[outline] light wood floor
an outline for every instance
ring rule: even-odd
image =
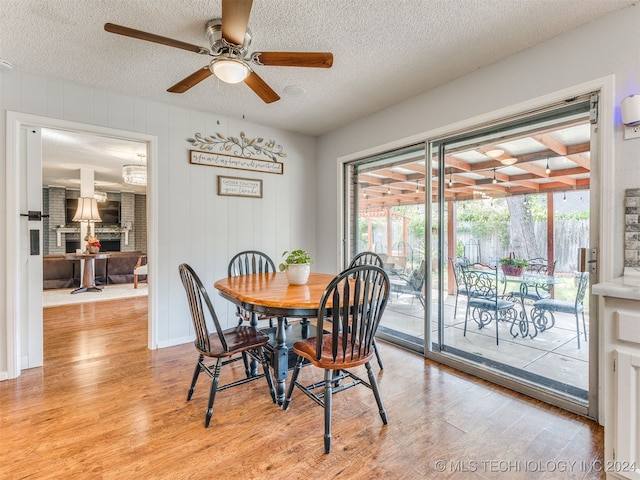
[[[390,424],[383,427],[370,390],[359,386],[334,397],[332,453],[323,454],[323,410],[297,390],[287,413],[274,406],[262,379],[218,394],[210,429],[203,426],[209,383],[203,374],[190,403],[185,400],[196,357],[192,344],[152,351],[147,350],[146,298],[45,308],[45,366],[25,371],[20,378],[0,383],[0,478],[147,479],[311,479],[366,479],[491,478],[512,479],[605,478],[597,469],[602,458],[603,430],[594,422],[513,393],[379,342],[386,369],[378,377]],[[240,362],[232,366],[234,376],[242,375]],[[309,367],[300,375],[315,376]]]

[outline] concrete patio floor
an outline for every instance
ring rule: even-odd
[[[589,343],[585,342],[580,321],[581,349],[577,345],[575,319],[573,315],[555,314],[556,321],[554,327],[539,333],[535,338],[525,337],[513,337],[510,332],[511,323],[499,322],[499,345],[496,345],[495,326],[493,322],[481,329],[470,319],[464,336],[464,324],[466,304],[465,296],[459,298],[456,318],[453,319],[455,296],[448,296],[445,301],[444,320],[444,344],[447,348],[459,350],[475,355],[479,363],[502,364],[511,371],[515,369],[521,372],[522,377],[529,379],[539,376],[543,386],[553,385],[564,392],[562,385],[570,387],[566,390],[588,392],[588,366]],[[424,310],[420,302],[409,296],[399,295],[392,295],[384,314],[381,326],[414,338],[423,344],[424,340]],[[433,325],[433,337],[437,339],[437,325]],[[585,314],[588,330],[589,326],[589,315]]]

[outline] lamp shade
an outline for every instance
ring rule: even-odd
[[[78,203],[77,208],[74,216],[72,220],[76,222],[78,221],[101,222],[102,220],[99,214],[97,201],[95,198],[85,197],[78,197]]]

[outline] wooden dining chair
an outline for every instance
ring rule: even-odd
[[[349,268],[362,265],[373,265],[382,268],[384,267],[384,263],[381,257],[377,254],[373,252],[365,251],[367,252],[361,252],[354,256],[349,265]],[[373,343],[374,350],[379,367],[381,370],[385,368],[384,367],[381,357],[374,338]]]
[[[180,264],[179,272],[186,294],[196,336],[194,344],[199,354],[192,380],[188,393],[187,402],[192,398],[200,372],[204,371],[212,380],[205,420],[205,427],[209,427],[216,393],[260,378],[265,376],[274,404],[276,400],[276,394],[270,369],[264,353],[264,349],[270,337],[251,326],[238,326],[226,330],[222,329],[209,297],[198,276],[188,264]],[[263,365],[264,375],[250,376],[219,386],[219,379],[222,368],[229,364],[242,359],[247,365],[247,354],[255,358]],[[215,333],[209,333],[207,325],[207,311],[215,329]],[[214,363],[210,365],[205,365],[205,357],[215,359]]]
[[[277,271],[274,262],[269,256],[262,252],[254,250],[248,250],[237,253],[230,261],[228,267],[228,277],[260,273],[272,273]],[[236,315],[239,319],[237,324],[241,325],[245,320],[256,328],[260,320],[269,320],[269,328],[273,328],[273,320],[277,317],[270,315],[258,315],[252,312],[248,312],[237,305],[236,310]]]
[[[324,332],[323,323],[328,320],[341,328],[332,328],[331,332],[296,342],[293,346],[293,351],[298,356],[283,406],[285,410],[289,407],[294,389],[298,388],[317,403],[324,408],[324,443],[325,453],[329,453],[331,445],[331,429],[332,395],[357,385],[364,385],[372,390],[384,425],[388,423],[377,382],[371,366],[371,360],[374,355],[373,340],[389,297],[389,278],[382,268],[369,265],[362,265],[345,270],[334,278],[324,291],[319,304],[317,332]],[[304,385],[297,380],[302,367],[311,365],[324,370],[324,380],[310,385]],[[364,364],[368,375],[368,383],[349,370]]]
[[[374,265],[382,268],[384,267],[384,263],[381,257],[377,254],[373,252],[365,251],[357,254],[353,257],[349,265],[349,269],[355,266],[364,265]]]

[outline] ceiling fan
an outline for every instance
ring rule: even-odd
[[[222,0],[222,17],[211,20],[205,24],[205,32],[211,48],[200,46],[115,24],[106,23],[103,28],[108,32],[174,47],[213,57],[209,64],[203,67],[172,86],[167,91],[173,93],[183,93],[213,74],[220,79],[228,83],[244,82],[266,103],[271,103],[280,99],[277,93],[252,69],[251,65],[268,66],[283,66],[325,68],[331,68],[333,61],[333,54],[326,52],[258,52],[248,53],[248,48],[251,42],[251,30],[247,27],[253,0]]]

